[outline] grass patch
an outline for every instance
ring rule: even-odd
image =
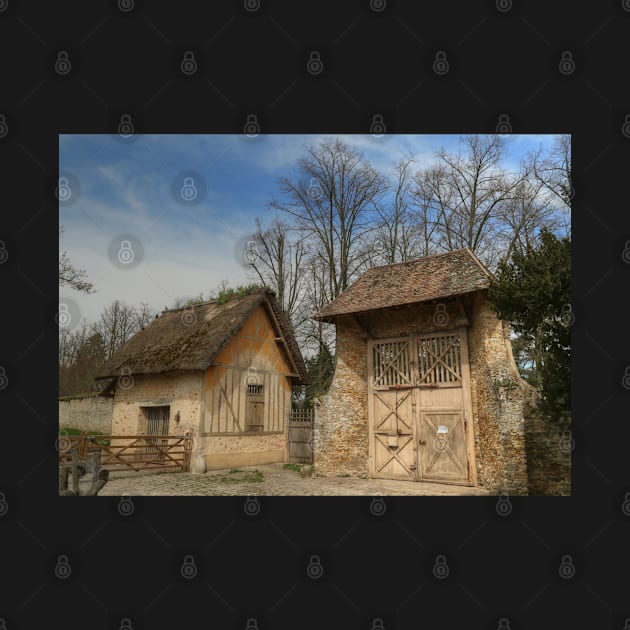
[[[264,481],[264,476],[262,472],[258,470],[248,471],[237,469],[230,469],[227,473],[214,475],[211,478],[213,482],[224,484],[256,483],[260,483]]]
[[[79,436],[83,431],[79,429],[73,428],[65,428],[59,430],[60,437],[69,436]],[[109,440],[97,440],[93,441],[98,445],[107,446],[111,445]],[[87,434],[95,436],[105,435],[104,433],[97,431],[88,431]]]
[[[283,465],[283,469],[292,470],[299,473],[302,470],[303,466],[302,464],[288,463],[287,463]]]
[[[76,435],[80,435],[83,431],[79,429],[73,428],[63,428],[65,429],[60,429],[59,433],[63,435],[73,436]],[[101,432],[97,431],[88,431],[87,433],[91,435],[105,435]]]
[[[250,285],[245,285],[234,288],[226,288],[220,291],[216,300],[218,304],[223,304],[234,297],[242,298],[256,291],[260,290],[263,286],[256,284],[248,284]]]

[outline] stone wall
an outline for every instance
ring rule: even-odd
[[[204,454],[207,470],[213,470],[258,465],[288,461],[286,430],[280,433],[267,433],[259,435],[253,434],[240,434],[232,436],[211,436],[199,438],[198,450]]]
[[[478,483],[494,493],[513,495],[527,494],[528,487],[523,412],[525,382],[521,379],[512,355],[508,323],[498,320],[487,299],[486,291],[477,293],[467,301],[467,309],[471,314],[471,326],[468,333],[471,370],[471,381]]]
[[[529,495],[559,495],[566,496],[571,494],[571,453],[573,444],[569,427],[556,426],[538,414],[534,403],[525,407],[525,431],[529,485]],[[536,394],[534,388],[530,388],[531,398]]]
[[[200,436],[203,400],[202,388],[205,384],[205,373],[200,372],[181,372],[152,375],[135,375],[127,382],[121,379],[125,387],[117,385],[113,408],[112,433],[118,435],[143,435],[146,431],[146,416],[142,408],[153,406],[170,406],[169,435],[181,435],[188,432],[194,437],[192,459],[198,454],[203,455],[208,470],[287,461],[286,424],[283,431],[274,433]],[[179,423],[175,417],[179,411]]]
[[[320,401],[316,414],[315,466],[318,473],[325,475],[367,475],[368,455],[367,366],[367,339],[403,336],[411,333],[441,331],[470,323],[468,331],[471,376],[473,427],[478,484],[497,494],[527,494],[527,473],[523,416],[523,382],[520,378],[512,356],[508,325],[497,319],[488,302],[486,292],[480,292],[461,301],[447,300],[438,304],[415,304],[359,317],[341,316],[336,320],[337,338],[335,373],[329,391]],[[446,325],[435,317],[438,308],[447,321]]]
[[[135,375],[131,377],[121,377],[116,386],[112,422],[112,433],[116,435],[142,435],[146,433],[147,419],[143,407],[170,405],[169,435],[181,435],[190,430],[194,436],[198,436],[201,402],[201,372],[179,372],[152,375]],[[179,411],[179,423],[175,417]]]
[[[97,395],[91,395],[82,398],[62,399],[59,400],[59,429],[70,428],[79,429],[85,431],[95,431],[106,434],[111,434],[112,420],[113,400],[110,398],[101,397]]]

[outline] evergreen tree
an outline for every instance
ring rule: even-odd
[[[511,322],[514,330],[521,338],[533,340],[532,382],[539,385],[542,397],[540,410],[553,421],[568,421],[570,417],[570,355],[571,347],[570,328],[574,320],[570,304],[571,284],[570,238],[558,239],[552,232],[542,229],[538,241],[521,252],[514,252],[509,260],[505,260],[500,263],[490,290],[490,298],[494,308],[500,318]]]

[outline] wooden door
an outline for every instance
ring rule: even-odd
[[[417,479],[417,449],[415,424],[413,420],[414,387],[413,364],[413,346],[409,337],[374,341],[368,344],[369,384],[368,390],[369,426],[369,470],[371,476],[387,478],[413,480]]]
[[[264,384],[248,385],[247,400],[246,431],[260,432],[264,430],[264,413],[265,409],[264,398]]]
[[[464,484],[474,483],[471,459],[472,437],[469,430],[470,417],[470,389],[466,333],[465,328],[441,333],[418,336],[416,344],[418,371],[418,392],[417,421],[419,478],[430,481]]]
[[[147,429],[146,434],[149,436],[167,436],[169,430],[170,406],[156,406],[147,408]],[[159,459],[164,459],[164,454],[155,446],[165,447],[167,444],[167,440],[147,439],[148,444],[145,454],[151,457],[155,456]]]
[[[389,339],[373,340],[368,343],[368,376],[369,471],[371,476],[389,478],[464,484],[474,484],[473,445],[466,329],[462,328],[446,332]]]

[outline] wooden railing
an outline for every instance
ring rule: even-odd
[[[152,435],[91,435],[85,432],[78,436],[63,436],[60,440],[59,456],[60,462],[66,460],[74,452],[80,459],[84,459],[96,451],[100,451],[100,467],[111,472],[131,469],[135,471],[154,470],[169,471],[188,471],[190,466],[190,457],[193,443],[191,434],[158,436]]]

